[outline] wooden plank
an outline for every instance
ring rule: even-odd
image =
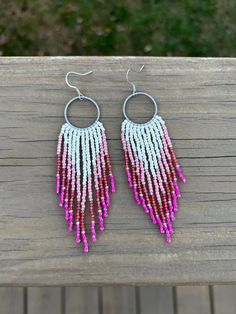
[[[0,288],[0,313],[3,314],[24,314],[24,289],[22,288]]]
[[[231,314],[235,314],[236,306],[236,286],[234,285],[222,285],[217,286],[213,286],[214,314],[225,314],[223,313]]]
[[[236,59],[193,58],[73,57],[0,58],[0,65],[0,98],[0,171],[1,175],[0,196],[0,249],[3,253],[0,257],[0,285],[65,285],[158,284],[236,282],[236,214],[235,210],[236,170],[236,105]],[[72,235],[67,233],[62,210],[57,206],[58,200],[54,191],[56,137],[63,121],[63,111],[65,104],[75,93],[64,84],[64,74],[70,70],[85,71],[92,68],[95,74],[81,78],[79,86],[84,93],[96,99],[101,105],[101,114],[107,133],[116,180],[117,191],[112,198],[112,208],[105,233],[99,235],[98,243],[92,246],[91,252],[85,257],[80,247],[75,244]],[[173,243],[168,246],[134,201],[126,181],[120,138],[120,124],[122,120],[122,102],[131,90],[125,80],[125,73],[130,64],[136,69],[144,62],[146,66],[142,73],[131,73],[131,79],[135,81],[138,89],[147,91],[159,100],[159,110],[168,126],[178,156],[189,183],[182,187],[182,194]],[[148,106],[142,106],[141,98],[135,105],[135,117],[147,117],[152,109]],[[77,106],[80,116],[79,122],[87,122],[93,113],[91,106],[83,107]]]
[[[85,314],[89,313],[98,314],[99,312],[99,299],[98,288],[94,287],[67,287],[66,290],[66,300],[65,298],[66,309],[65,314]]]
[[[198,313],[205,314],[211,314],[210,300],[209,295],[209,287],[207,286],[184,286],[182,287],[177,287],[177,313],[186,314],[190,314],[188,313],[195,314],[200,314]]]
[[[62,303],[62,301],[61,296],[62,298],[61,288],[50,288],[44,287],[42,288],[28,288],[28,314],[42,314],[40,313],[48,314],[61,313]]]
[[[140,295],[139,293],[140,299],[140,314],[154,314],[152,313],[159,314],[166,313],[170,314],[174,314],[173,297],[173,288],[171,287],[140,287]]]
[[[135,288],[133,287],[106,287],[102,288],[102,306],[103,314],[136,314],[136,301]]]

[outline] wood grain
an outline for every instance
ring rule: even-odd
[[[211,314],[210,300],[209,295],[209,288],[206,286],[186,286],[182,287],[177,287],[177,313],[182,314],[189,314],[187,313],[195,314],[199,313],[204,314]]]
[[[66,288],[65,309],[65,314],[86,314],[88,313],[99,314],[99,288],[93,287],[68,287]]]
[[[182,313],[195,314],[193,313],[212,314],[235,313],[235,299],[236,285],[216,285],[211,287],[205,286],[151,287],[107,287],[103,288],[91,287],[69,287],[60,289],[53,287],[49,288],[45,287],[41,288],[0,288],[0,299],[1,305],[0,310],[0,314],[29,313],[35,314],[40,313],[68,313],[72,314],[93,313],[118,313],[151,314],[166,313],[170,314],[177,313]]]
[[[39,313],[51,314],[62,313],[62,297],[61,288],[49,288],[45,287],[41,288],[34,288],[30,287],[32,288],[28,288],[27,309],[27,313],[30,314],[41,314]]]
[[[172,287],[140,287],[139,299],[140,305],[140,314],[154,314],[152,313],[159,314],[166,313],[170,314],[174,314],[173,289]]]
[[[106,287],[102,288],[102,313],[105,314],[136,314],[136,299],[135,288],[133,287]]]
[[[24,289],[22,288],[5,288],[1,287],[0,290],[0,314],[23,314],[25,313],[24,296]]]
[[[235,196],[236,182],[236,58],[152,58],[116,57],[34,57],[30,58],[0,58],[0,171],[1,175],[0,190],[0,285],[85,285],[144,284],[223,283],[236,282],[236,200]],[[106,231],[100,235],[97,244],[92,246],[89,254],[84,256],[81,247],[76,245],[72,235],[67,233],[62,211],[57,205],[58,200],[55,194],[55,151],[57,135],[63,121],[63,110],[66,102],[76,94],[65,86],[64,77],[67,71],[85,71],[93,69],[93,74],[80,79],[72,78],[73,84],[78,84],[83,93],[97,100],[101,107],[102,120],[106,128],[116,180],[117,190],[112,199],[112,209],[106,225]],[[124,78],[128,66],[138,68],[144,62],[146,66],[142,73],[131,73],[130,79],[135,81],[138,89],[147,91],[159,100],[159,113],[166,121],[179,159],[188,181],[187,185],[181,186],[182,194],[173,243],[167,246],[163,238],[148,220],[141,208],[135,205],[124,174],[123,158],[120,141],[120,124],[122,120],[122,102],[131,90]],[[140,99],[129,107],[134,119],[147,119],[153,110],[149,104]],[[90,105],[73,107],[70,114],[78,113],[80,118],[74,120],[82,126],[95,118],[94,112]]]
[[[218,285],[220,286],[215,286],[213,287],[214,297],[214,314],[223,314],[227,312],[227,314],[234,314],[236,309],[236,286],[234,285]]]

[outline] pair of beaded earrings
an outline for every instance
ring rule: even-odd
[[[66,76],[66,84],[77,91],[78,95],[70,100],[65,107],[64,114],[66,123],[62,127],[58,138],[57,151],[56,193],[60,195],[59,206],[65,208],[65,219],[68,224],[68,231],[72,231],[75,225],[76,243],[84,242],[84,253],[88,253],[88,240],[85,225],[85,209],[89,208],[91,237],[96,243],[96,224],[98,224],[100,231],[104,231],[104,218],[108,217],[108,211],[110,207],[110,192],[115,192],[115,183],[112,171],[104,125],[99,121],[100,115],[100,110],[96,101],[82,94],[79,89],[68,82],[69,74],[86,75],[93,72],[90,71],[86,73],[68,72]],[[170,243],[173,232],[172,223],[175,219],[175,213],[177,209],[177,199],[181,196],[177,181],[177,174],[182,181],[186,182],[185,178],[177,161],[165,123],[157,113],[157,104],[154,98],[147,93],[136,91],[136,86],[128,79],[129,69],[126,75],[127,81],[131,84],[133,91],[124,101],[123,108],[124,120],[121,127],[121,139],[124,151],[125,167],[129,185],[133,190],[135,200],[138,205],[142,205],[145,212],[150,216],[152,223],[158,226],[161,233],[166,235],[166,241]],[[67,113],[69,106],[75,101],[89,101],[97,108],[97,119],[92,125],[86,128],[78,128],[69,121]],[[135,123],[126,115],[126,105],[131,98],[140,95],[144,95],[152,101],[155,110],[154,115],[146,124]],[[139,71],[143,69],[143,65]]]

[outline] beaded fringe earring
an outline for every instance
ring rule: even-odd
[[[69,74],[86,75],[93,72],[91,71],[83,74],[74,72],[68,72],[66,76],[66,81],[67,85],[75,89],[79,95],[68,102],[65,108],[64,114],[66,122],[62,127],[58,138],[57,151],[56,191],[60,196],[59,206],[65,208],[65,219],[68,223],[68,231],[72,231],[75,224],[76,240],[77,243],[83,242],[84,248],[84,252],[88,253],[88,242],[85,225],[85,215],[86,207],[88,207],[90,213],[91,235],[93,242],[96,242],[96,218],[98,218],[100,232],[104,230],[104,223],[103,219],[108,216],[108,210],[110,206],[110,191],[115,193],[115,185],[108,150],[105,130],[101,122],[98,121],[100,116],[100,109],[96,102],[92,99],[81,94],[78,88],[72,85],[68,81]],[[68,107],[76,100],[82,101],[86,100],[95,105],[98,114],[95,122],[87,128],[78,128],[71,124],[68,118],[67,113]],[[108,175],[110,179],[110,186],[108,183]]]
[[[121,137],[124,152],[126,172],[128,179],[129,186],[133,189],[134,197],[137,204],[142,206],[144,210],[150,217],[153,223],[158,225],[161,233],[165,234],[167,243],[171,243],[171,236],[173,233],[173,229],[171,221],[175,221],[175,213],[177,210],[177,199],[181,196],[177,181],[177,176],[185,183],[186,181],[175,155],[165,123],[161,117],[157,115],[157,105],[155,99],[149,94],[142,92],[137,92],[134,84],[128,80],[129,69],[126,76],[127,81],[133,86],[133,93],[126,98],[123,107],[123,112],[125,119],[122,124]],[[139,95],[143,95],[148,97],[153,103],[155,110],[153,118],[146,123],[142,124],[132,122],[128,117],[126,113],[126,105],[131,98]],[[139,71],[143,69],[143,65]]]

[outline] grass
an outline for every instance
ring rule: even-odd
[[[236,56],[236,9],[235,0],[184,0],[180,1],[174,0],[137,0],[109,0],[43,0],[39,1],[25,0],[9,0],[0,2],[0,54],[5,56],[20,55],[124,55],[183,56]]]

